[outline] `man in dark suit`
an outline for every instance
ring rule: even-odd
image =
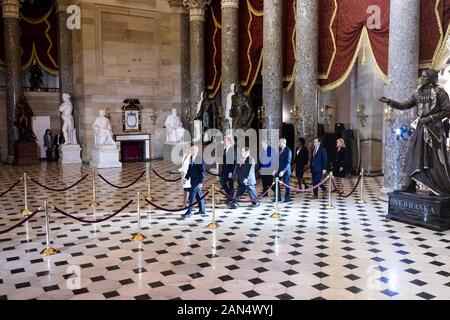
[[[233,203],[234,191],[234,178],[236,171],[237,151],[233,145],[233,141],[231,136],[225,136],[223,142],[224,146],[223,155],[222,169],[220,175],[220,182],[221,186],[227,195],[226,204],[229,205]]]
[[[203,216],[206,215],[206,210],[204,200],[200,200],[202,197],[202,189],[206,171],[204,162],[202,158],[198,153],[199,147],[194,145],[190,148],[191,160],[188,170],[185,176],[185,180],[190,179],[191,183],[191,188],[189,192],[189,206],[191,206],[196,201],[200,201],[198,205],[199,209],[197,213]],[[192,207],[189,207],[187,212],[181,216],[184,218],[189,218],[192,214]]]
[[[292,151],[287,147],[287,143],[286,139],[282,138],[279,141],[279,157],[278,170],[274,170],[273,173],[274,176],[280,178],[278,179],[288,186],[290,185],[291,167],[292,155]],[[286,187],[284,204],[291,202],[290,189]],[[278,201],[281,201],[281,192],[279,192],[278,197]],[[272,189],[274,191],[276,190],[276,186],[273,186]]]
[[[325,148],[322,147],[322,140],[323,139],[319,138],[314,140],[314,149],[312,153],[311,169],[313,184],[314,186],[320,183],[327,172],[328,162],[327,152]],[[318,188],[313,190],[314,198],[318,198]],[[326,189],[325,185],[320,186],[325,193]]]
[[[59,132],[54,136],[53,143],[53,144],[55,152],[55,161],[58,161],[60,156],[59,150],[61,145],[63,145],[65,141],[64,138],[64,136]]]
[[[252,207],[257,207],[260,205],[259,201],[257,197],[256,190],[255,160],[250,156],[250,152],[249,148],[243,148],[241,152],[241,159],[237,166],[237,173],[238,187],[237,191],[236,198],[240,198],[244,193],[247,189],[249,195],[252,200]],[[232,209],[237,209],[237,200],[231,204]]]

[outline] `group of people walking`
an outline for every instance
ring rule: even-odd
[[[223,160],[219,170],[220,184],[226,197],[225,204],[231,209],[236,209],[240,199],[247,190],[252,203],[252,207],[258,207],[260,203],[259,198],[268,197],[271,189],[276,196],[276,186],[274,182],[276,178],[285,186],[284,201],[281,192],[278,192],[278,202],[292,203],[290,178],[292,174],[292,166],[295,165],[295,171],[299,188],[310,188],[303,177],[309,168],[311,173],[314,198],[318,198],[318,192],[319,184],[322,191],[327,191],[325,185],[320,185],[328,171],[328,158],[327,151],[322,145],[322,138],[314,139],[314,147],[310,152],[303,137],[298,140],[299,144],[294,154],[288,146],[286,139],[282,138],[278,140],[278,152],[276,152],[267,140],[261,141],[261,145],[259,169],[263,187],[262,194],[258,197],[256,187],[257,179],[256,172],[257,162],[250,154],[250,149],[246,147],[238,151],[232,137],[226,136],[223,140]],[[191,216],[194,202],[198,202],[198,214],[207,215],[203,198],[202,189],[206,173],[206,165],[199,152],[198,146],[191,145],[183,158],[180,170],[185,196],[184,202],[188,209],[182,216],[186,218]],[[338,139],[336,145],[336,154],[333,160],[333,172],[335,177],[346,177],[348,160],[347,150],[343,139]],[[237,180],[237,189],[235,193],[235,184]]]

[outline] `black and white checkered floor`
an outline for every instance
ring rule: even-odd
[[[281,206],[282,219],[271,219],[275,205],[264,199],[260,208],[251,208],[244,204],[234,211],[220,206],[216,211],[220,228],[214,231],[206,228],[211,219],[210,197],[207,198],[209,217],[193,216],[187,220],[179,218],[181,213],[167,213],[148,206],[142,201],[142,233],[148,238],[141,243],[132,241],[131,236],[137,228],[135,203],[113,219],[96,225],[81,223],[51,212],[50,224],[52,245],[61,252],[48,258],[39,254],[45,246],[45,227],[42,213],[29,221],[26,225],[0,236],[0,299],[271,299],[450,299],[450,232],[441,233],[386,220],[387,205],[376,199],[382,182],[379,178],[368,178],[365,183],[367,205],[356,205],[357,193],[351,199],[335,199],[336,210],[325,210],[326,199],[312,200],[310,194],[294,196],[294,203]],[[48,192],[29,182],[30,210],[38,208],[44,200],[79,217],[91,219],[102,217],[118,209],[139,191],[146,195],[145,178],[129,189],[121,190],[114,189],[98,179],[97,183],[99,208],[95,214],[88,204],[92,198],[90,178],[68,192]],[[32,177],[47,185],[59,188],[68,186],[90,170],[88,166],[63,167],[54,163],[43,163],[39,166],[23,168],[0,165],[0,193],[21,176],[24,170]],[[0,231],[10,227],[23,218],[19,213],[23,207],[23,188],[20,184],[10,193],[0,199]],[[152,174],[152,195],[156,203],[164,207],[175,208],[182,203],[182,191],[179,183],[167,183]],[[102,174],[114,183],[123,185],[132,181],[145,169],[145,164],[127,164],[121,169],[99,170]],[[165,176],[176,167],[158,160],[151,166]],[[217,182],[217,178],[209,175],[205,189]],[[356,179],[344,182],[348,191]]]

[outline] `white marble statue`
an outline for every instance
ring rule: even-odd
[[[165,122],[166,132],[166,142],[171,143],[175,143],[180,142],[183,140],[184,134],[184,129],[181,121],[179,117],[177,115],[175,107],[173,110],[172,108],[172,113],[168,116]]]
[[[116,145],[115,141],[113,139],[113,134],[109,119],[105,117],[105,110],[101,110],[100,109],[99,114],[94,123],[92,127],[94,131],[94,144],[97,145]]]
[[[74,124],[74,119],[72,115],[73,110],[73,106],[70,100],[71,96],[65,92],[62,96],[64,102],[59,106],[59,110],[61,113],[61,117],[63,121],[62,132],[65,140],[64,144],[66,145],[77,144],[75,131]]]
[[[202,120],[198,119],[196,120],[194,120],[194,141],[200,141],[202,136]],[[206,93],[204,92],[202,92],[200,96],[200,98],[197,104],[195,115],[198,115],[206,98]]]
[[[228,130],[232,128],[232,120],[231,116],[232,104],[232,99],[235,94],[235,90],[236,86],[234,83],[230,85],[230,93],[227,95],[225,112],[224,116],[225,120],[225,130]]]

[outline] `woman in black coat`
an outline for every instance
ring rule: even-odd
[[[303,177],[309,161],[309,154],[307,146],[306,148],[306,143],[304,138],[299,138],[299,146],[296,151],[295,155],[296,173],[297,178],[299,187],[301,189],[302,181],[306,189],[308,187]]]
[[[336,148],[337,148],[335,156],[333,163],[333,173],[335,177],[345,178],[347,171],[348,158],[348,154],[344,139],[339,138],[341,139],[337,139]]]

